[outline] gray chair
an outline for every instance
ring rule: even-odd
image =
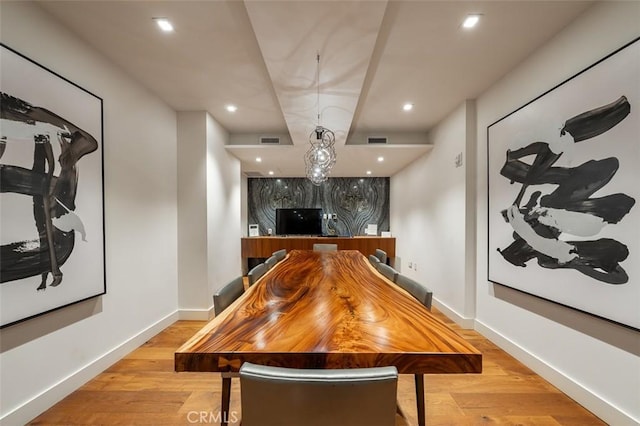
[[[286,257],[287,251],[286,249],[282,249],[272,253],[273,257],[274,255],[279,263],[281,261]]]
[[[215,317],[217,316],[230,305],[239,297],[244,293],[243,277],[240,276],[227,284],[213,296]],[[231,379],[234,377],[238,377],[238,373],[225,372],[221,373],[222,380],[221,409],[224,413],[229,413],[229,408],[231,385]]]
[[[396,400],[398,375],[396,367],[359,368],[347,369],[298,369],[263,366],[245,362],[240,369],[241,390],[242,426],[292,426],[296,425],[315,426],[337,425],[346,426],[366,425],[371,426],[391,426],[395,425]]]
[[[403,275],[399,274],[396,280],[396,284],[405,290],[409,293],[421,303],[429,310],[431,310],[432,302],[432,291],[410,278]]]
[[[244,293],[243,277],[239,276],[227,284],[216,292],[213,297],[214,305],[214,310],[215,316],[217,316],[240,296]]]
[[[374,255],[369,255],[369,261],[371,264],[376,270],[378,269],[380,264],[380,260]]]
[[[275,266],[278,262],[277,257],[273,255],[271,256],[265,260],[264,264],[267,268],[269,270]]]
[[[314,244],[313,246],[313,250],[316,251],[336,251],[339,249],[338,248],[337,244]]]
[[[381,262],[378,267],[378,271],[384,276],[391,281],[395,282],[399,274],[398,271],[393,268],[392,267]]]
[[[386,252],[380,249],[376,249],[375,254],[375,256],[379,259],[381,263],[386,264],[388,259],[387,254]]]
[[[267,266],[263,263],[260,263],[250,270],[247,275],[248,277],[248,282],[249,286],[253,285],[256,281],[264,275],[268,270]]]

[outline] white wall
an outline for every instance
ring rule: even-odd
[[[107,295],[1,330],[2,353],[0,357],[0,411],[3,424],[23,424],[172,322],[177,316],[177,238],[176,117],[174,112],[99,54],[58,24],[37,6],[29,2],[2,2],[0,33],[2,42],[100,96],[104,101],[104,150]]]
[[[178,274],[180,286],[178,292],[178,306],[182,312],[193,312],[196,320],[199,312],[201,319],[207,319],[212,302],[209,298],[207,279],[208,270],[207,237],[207,206],[206,202],[207,192],[207,133],[206,112],[179,112],[177,128],[178,140],[180,148],[177,153],[178,173]],[[182,318],[188,318],[183,313]]]
[[[247,176],[243,174],[241,178],[241,222],[242,236],[247,238],[248,234],[248,180]]]
[[[640,423],[640,358],[638,354],[638,333],[563,307],[487,283],[486,147],[487,143],[486,132],[487,126],[640,35],[640,2],[602,2],[589,9],[569,26],[502,79],[477,100],[478,177],[477,188],[477,278],[477,329],[530,366],[557,386],[610,424],[620,425]]]
[[[466,327],[473,315],[474,301],[467,299],[468,287],[475,283],[468,280],[466,267],[467,263],[467,216],[466,189],[467,137],[475,138],[475,133],[469,134],[467,127],[469,112],[473,113],[473,103],[465,102],[429,133],[428,140],[434,145],[432,150],[392,177],[390,193],[391,230],[397,241],[396,253],[401,263],[395,266],[404,274],[429,287],[433,292],[436,305],[447,312],[454,319]],[[455,167],[455,158],[462,152],[464,167]],[[417,269],[409,269],[409,262],[417,265]]]
[[[242,274],[241,265],[241,239],[242,235],[241,192],[242,181],[240,161],[223,148],[230,135],[207,113],[207,138],[206,142],[207,152],[207,226],[209,262],[208,277],[209,300],[212,301],[212,297],[216,290],[220,288],[233,279]]]
[[[242,185],[240,161],[226,151],[225,146],[229,138],[228,133],[205,111],[178,112],[178,138],[180,149],[178,153],[179,245],[179,302],[180,318],[205,320],[211,317],[213,310],[213,295],[215,291],[242,273],[241,266],[240,239],[242,235],[241,190]]]

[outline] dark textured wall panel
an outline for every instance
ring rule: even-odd
[[[356,235],[364,235],[364,229],[369,224],[378,224],[378,233],[389,230],[389,198],[390,178],[331,178],[319,186],[315,186],[307,178],[248,178],[248,224],[259,224],[261,235],[266,235],[269,228],[275,233],[276,208],[322,208],[324,213],[337,213],[337,220],[334,225],[337,235],[345,236]],[[327,221],[323,221],[324,232],[328,234]]]

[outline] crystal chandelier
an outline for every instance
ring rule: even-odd
[[[334,146],[335,142],[335,137],[334,132],[320,125],[320,109],[319,76],[320,72],[319,67],[320,59],[320,55],[317,53],[317,99],[318,113],[317,115],[318,123],[316,127],[311,133],[309,137],[310,148],[305,155],[306,176],[314,185],[318,185],[327,180],[332,168],[336,161],[336,154]]]

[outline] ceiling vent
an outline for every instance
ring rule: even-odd
[[[260,143],[263,144],[267,144],[271,145],[280,144],[280,138],[278,137],[260,137]]]
[[[367,139],[367,143],[370,144],[386,144],[389,142],[388,141],[387,137],[368,137]]]
[[[259,172],[248,171],[244,173],[247,177],[251,178],[264,177],[264,175],[263,174]]]

